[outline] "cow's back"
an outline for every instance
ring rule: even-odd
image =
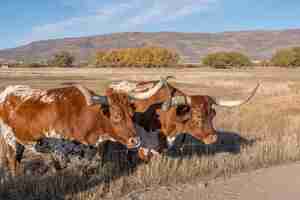
[[[75,129],[76,119],[80,114],[81,110],[87,105],[84,95],[75,87],[71,86],[69,87],[59,88],[47,90],[38,90],[24,87],[16,88],[9,93],[5,90],[5,100],[2,99],[0,115],[1,119],[10,127],[14,130],[16,139],[22,143],[29,143],[38,140],[43,137],[57,137],[72,138],[73,129]]]

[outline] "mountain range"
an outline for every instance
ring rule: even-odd
[[[157,46],[169,48],[177,51],[185,63],[198,63],[202,57],[210,53],[220,51],[236,51],[247,54],[253,60],[269,59],[277,49],[295,46],[300,46],[300,29],[290,29],[288,30],[266,30],[211,33],[194,33],[172,32],[136,32],[114,33],[110,34],[84,37],[47,40],[33,42],[26,45],[14,48],[0,50],[0,61],[14,60],[37,61],[45,60],[49,59],[52,55],[61,51],[70,51],[76,58],[77,62],[85,62],[92,58],[98,50],[103,50],[121,48],[139,47],[146,46]]]

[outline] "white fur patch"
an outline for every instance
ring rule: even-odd
[[[173,146],[174,142],[176,138],[177,137],[167,137],[167,141],[169,149],[171,146]]]
[[[0,133],[3,137],[7,144],[11,146],[14,150],[16,147],[16,138],[14,133],[11,127],[10,127],[0,119]]]
[[[97,143],[96,141],[96,146],[105,141],[110,141],[114,142],[117,141],[113,138],[107,135],[103,135],[99,137]]]
[[[148,156],[152,154],[152,155],[158,157],[156,156],[160,156],[159,152],[155,151],[155,150],[142,147],[141,148],[143,151],[144,155]]]
[[[64,137],[62,135],[57,133],[56,130],[52,129],[49,130],[45,132],[44,133],[45,136],[49,138],[52,138],[61,139]]]
[[[23,102],[29,99],[38,99],[42,102],[46,103],[50,103],[54,101],[55,100],[55,96],[53,95],[47,95],[47,92],[44,90],[30,88],[32,87],[25,85],[13,85],[15,86],[10,86],[6,87],[4,91],[0,93],[0,103],[3,103],[6,99],[8,96],[13,95],[21,98]]]

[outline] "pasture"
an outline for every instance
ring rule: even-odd
[[[238,70],[216,70],[204,68],[174,69],[137,69],[133,68],[121,69],[110,68],[100,69],[49,69],[45,68],[27,69],[0,69],[0,89],[11,84],[28,84],[37,88],[49,88],[58,86],[65,82],[73,82],[80,83],[97,92],[103,94],[106,85],[115,80],[155,80],[162,76],[172,75],[176,77],[171,83],[189,94],[200,94],[214,96],[220,98],[233,99],[246,97],[258,81],[262,84],[256,95],[248,104],[232,109],[216,108],[217,113],[214,124],[219,133],[220,138],[217,144],[208,146],[195,142],[192,138],[183,136],[178,138],[178,145],[176,149],[172,149],[163,157],[146,164],[140,163],[128,167],[126,162],[113,160],[105,163],[93,163],[89,165],[86,162],[55,173],[47,155],[35,155],[27,151],[23,162],[24,176],[6,180],[0,183],[0,199],[82,199],[95,200],[101,197],[114,199],[126,196],[130,199],[137,199],[131,192],[136,191],[142,191],[152,187],[173,185],[185,183],[206,183],[218,177],[227,178],[236,173],[300,160],[300,75],[300,70],[295,69],[262,68]],[[112,155],[118,154],[117,150],[112,149]],[[109,179],[110,187],[106,187]],[[179,142],[184,140],[184,146]]]

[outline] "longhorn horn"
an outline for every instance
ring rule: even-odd
[[[132,91],[128,93],[129,96],[134,99],[139,100],[144,100],[149,98],[158,92],[163,86],[167,84],[168,79],[172,78],[176,78],[172,76],[168,76],[166,77],[161,77],[157,84],[152,88],[145,92],[134,92]]]
[[[244,100],[218,100],[214,99],[215,103],[215,105],[219,106],[228,107],[233,107],[240,106],[248,102],[253,98],[257,91],[260,85],[259,82],[254,89],[252,91],[248,97]]]
[[[185,105],[191,105],[191,98],[188,96],[174,96],[176,97],[172,97],[171,100],[169,100],[165,101],[162,105],[162,110],[165,111],[169,110],[170,108],[170,107],[174,106]]]

